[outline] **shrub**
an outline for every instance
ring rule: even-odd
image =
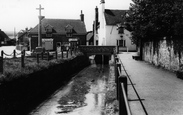
[[[5,59],[3,63],[4,63],[4,73],[0,75],[0,82],[4,82],[11,81],[15,79],[18,79],[29,74],[33,73],[37,71],[40,71],[44,69],[47,69],[55,65],[65,63],[63,62],[68,61],[76,57],[76,56],[73,56],[67,59],[53,59],[49,61],[45,60],[40,60],[38,64],[36,58],[25,58],[25,67],[23,68],[21,68],[21,60],[20,58],[10,59]],[[82,53],[77,53],[77,56],[83,55]]]

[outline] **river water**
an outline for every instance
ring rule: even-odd
[[[105,113],[106,105],[106,101],[107,84],[109,76],[114,76],[114,73],[113,58],[108,65],[97,65],[92,61],[93,64],[80,72],[66,85],[55,92],[50,98],[46,100],[28,115],[106,115]]]

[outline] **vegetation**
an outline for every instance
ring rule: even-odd
[[[20,58],[10,59],[5,59],[3,63],[4,69],[3,75],[2,73],[0,76],[0,82],[5,82],[10,81],[12,80],[21,78],[22,76],[26,76],[37,71],[40,71],[44,69],[47,69],[57,64],[65,63],[63,62],[71,59],[74,57],[72,57],[68,59],[53,59],[49,61],[45,60],[40,60],[38,64],[37,61],[37,59],[32,57],[30,58],[25,58],[25,66],[23,69],[21,66],[21,60]],[[81,55],[79,52],[77,55]]]
[[[133,2],[133,4],[131,4],[130,11],[132,12],[127,19],[127,20],[131,25],[133,32],[133,38],[132,38],[136,43],[140,40],[146,41],[153,40],[158,40],[163,38],[161,37],[166,37],[172,39],[182,39],[183,31],[183,1],[181,0],[132,0]]]

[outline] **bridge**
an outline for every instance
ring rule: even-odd
[[[88,56],[95,55],[95,60],[96,64],[108,64],[111,56],[113,54],[116,52],[116,46],[79,46],[79,50],[84,53],[84,54]]]

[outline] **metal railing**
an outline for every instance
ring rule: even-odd
[[[132,81],[125,68],[122,62],[123,61],[119,59],[119,60],[121,64],[120,66],[124,69],[123,70],[127,77],[132,87],[133,88],[138,99],[137,99],[140,103],[144,111],[145,115],[148,115],[147,111],[142,101],[144,99],[141,99]]]
[[[117,98],[119,102],[119,115],[132,115],[131,112],[129,104],[127,94],[128,96],[127,91],[127,77],[124,75],[122,75],[121,66],[121,62],[120,62],[118,57],[117,56],[116,54],[115,57],[115,81],[117,85],[116,84],[117,94]]]

